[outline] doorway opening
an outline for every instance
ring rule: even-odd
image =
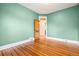
[[[35,19],[34,22],[34,41],[36,44],[43,43],[43,44],[46,43],[47,33],[47,16],[39,16],[39,19]]]

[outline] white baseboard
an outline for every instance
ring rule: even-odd
[[[63,39],[50,37],[47,37],[47,39],[56,40],[66,42],[77,44],[79,47],[79,42],[77,41],[75,41],[67,39]]]
[[[9,44],[1,46],[0,45],[0,50],[6,49],[12,47],[22,44],[26,42],[32,41],[33,39],[34,38],[30,38],[19,42]]]
[[[27,42],[34,40],[34,38],[29,38],[29,39],[22,41],[14,43],[9,44],[2,46],[0,46],[0,50],[1,50],[13,47]],[[51,37],[47,37],[47,39],[54,40],[56,40],[66,42],[66,41],[70,43],[74,43],[78,45],[79,47],[79,42],[77,41],[70,40],[66,39],[55,38]]]

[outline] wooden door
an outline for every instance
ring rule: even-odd
[[[34,21],[34,39],[35,45],[37,43],[38,45],[40,37],[40,33],[38,32],[40,32],[39,28],[40,28],[39,24],[40,26],[39,21],[40,20],[36,19]]]

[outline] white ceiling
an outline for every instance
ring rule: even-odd
[[[67,8],[77,5],[77,3],[19,3],[24,6],[25,6],[25,7],[30,9],[40,14],[48,14],[52,12],[53,12]]]

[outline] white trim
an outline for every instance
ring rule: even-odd
[[[32,40],[34,40],[34,38],[29,38],[29,39],[22,41],[14,43],[9,44],[2,46],[0,46],[0,50],[6,49],[9,48],[22,44],[26,42],[28,42]],[[70,43],[74,43],[78,45],[79,47],[79,42],[77,41],[70,40],[66,39],[55,38],[51,37],[47,37],[47,39],[54,40],[62,41],[65,42],[66,41]]]
[[[46,39],[57,40],[65,42],[73,43],[78,45],[79,47],[79,42],[77,41],[75,41],[67,39],[63,39],[50,37],[46,37],[48,38]]]
[[[26,42],[28,42],[34,39],[32,38],[31,38],[18,42],[9,44],[1,46],[0,45],[0,50],[6,49],[12,47],[22,44]]]

